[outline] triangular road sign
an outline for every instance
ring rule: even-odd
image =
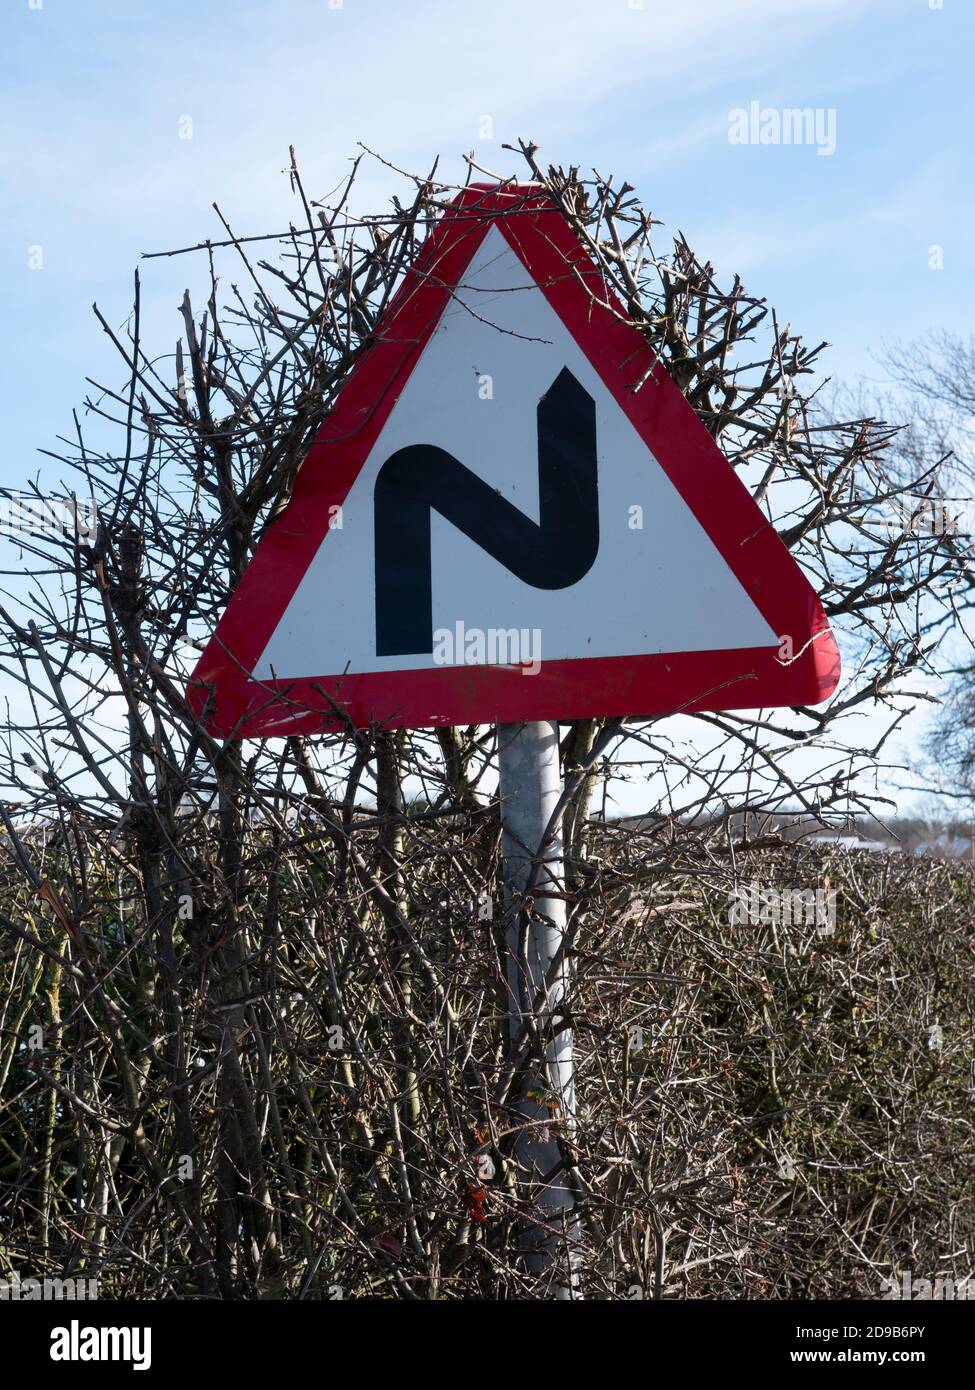
[[[839,656],[817,597],[769,522],[621,307],[560,212],[537,188],[510,185],[465,189],[426,241],[300,468],[291,500],[267,530],[190,682],[190,701],[217,736],[262,736],[377,724],[410,727],[817,703],[833,692],[839,676]]]

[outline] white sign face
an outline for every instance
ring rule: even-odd
[[[325,532],[323,541],[274,629],[253,673],[258,680],[312,677],[323,673],[425,670],[451,660],[449,643],[436,648],[436,634],[524,630],[539,634],[532,658],[549,661],[777,646],[778,638],[497,227],[491,227],[431,336],[342,505],[340,523]],[[375,487],[382,467],[400,450],[419,445],[437,446],[458,461],[535,523],[540,523],[539,405],[565,368],[591,399],[595,413],[598,549],[590,566],[576,582],[548,590],[525,581],[436,510],[430,511],[430,578],[434,640],[428,650],[377,652]],[[471,651],[454,644],[453,661],[470,663]]]

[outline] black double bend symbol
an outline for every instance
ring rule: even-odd
[[[378,471],[374,494],[376,602],[376,652],[380,656],[426,653],[433,649],[430,513],[437,512],[523,582],[543,590],[559,590],[578,582],[594,564],[599,544],[595,409],[593,399],[565,367],[539,402],[537,412],[539,523],[533,521],[443,448],[421,443],[396,450]]]

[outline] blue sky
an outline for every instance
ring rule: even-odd
[[[4,322],[0,387],[5,438],[0,477],[8,486],[37,464],[35,450],[68,426],[87,374],[116,369],[89,308],[96,298],[112,323],[125,317],[138,254],[198,239],[218,230],[210,204],[215,199],[241,231],[257,232],[288,223],[287,147],[296,144],[308,189],[320,195],[342,178],[359,139],[408,168],[424,167],[439,152],[445,173],[458,173],[465,150],[502,173],[516,166],[500,143],[531,135],[545,157],[627,177],[670,231],[680,229],[725,272],[738,271],[811,341],[830,340],[826,365],[845,379],[883,376],[872,355],[883,341],[912,338],[936,327],[968,331],[973,308],[971,136],[975,5],[954,0],[932,10],[928,0],[658,0],[495,0],[488,4],[412,0],[236,0],[232,6],[208,0],[48,0],[6,0],[1,21],[0,249]],[[824,158],[813,147],[730,145],[728,112],[757,100],[764,106],[811,106],[835,109],[837,152]],[[171,348],[187,263],[143,264],[148,323]],[[376,166],[363,182],[360,211],[378,208],[388,185]],[[928,247],[944,246],[944,270],[928,269]],[[42,247],[43,270],[28,269],[30,247]],[[492,117],[495,139],[477,138],[485,114]],[[183,116],[192,117],[193,139],[178,138]]]
[[[285,228],[292,212],[284,169],[293,142],[309,193],[321,197],[342,179],[361,140],[397,164],[419,171],[441,154],[441,176],[461,177],[464,151],[500,174],[520,167],[500,144],[530,135],[545,159],[626,177],[670,233],[679,230],[726,275],[737,271],[810,341],[830,340],[824,364],[837,379],[883,381],[875,354],[885,342],[908,341],[941,327],[968,334],[973,317],[971,136],[975,5],[965,0],[801,0],[469,0],[233,0],[6,0],[0,20],[0,290],[4,325],[0,398],[4,430],[0,483],[13,487],[39,466],[38,450],[69,429],[88,374],[115,385],[121,372],[89,309],[95,299],[113,325],[126,318],[138,255],[218,234],[214,199],[241,233]],[[836,151],[826,157],[806,147],[730,144],[729,111],[754,101],[765,107],[814,107],[835,111]],[[159,352],[171,350],[180,328],[176,309],[191,270],[186,261],[143,262],[146,337]],[[392,182],[375,163],[362,180],[356,211],[378,211]],[[943,246],[944,269],[929,269],[931,245]],[[485,115],[492,119],[494,139],[480,138]]]

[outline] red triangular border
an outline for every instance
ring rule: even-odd
[[[427,239],[302,464],[289,505],[266,531],[188,685],[189,704],[217,737],[256,737],[369,726],[410,727],[779,706],[813,704],[828,698],[839,680],[839,655],[819,600],[801,570],[676,386],[611,294],[585,248],[553,202],[532,185],[473,186],[461,193]],[[537,675],[499,667],[467,666],[255,682],[249,676],[327,531],[331,507],[342,504],[470,260],[492,224],[499,228],[775,633],[792,636],[795,659],[783,664],[775,647],[543,662]]]

